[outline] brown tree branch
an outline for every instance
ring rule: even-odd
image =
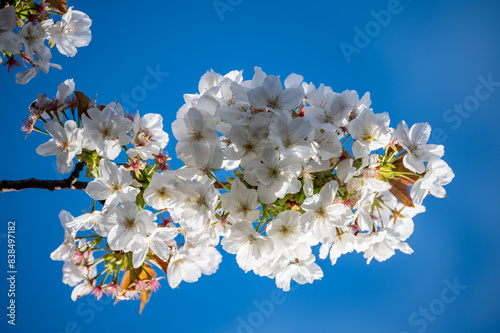
[[[4,180],[0,182],[0,192],[4,192],[19,191],[25,189],[30,189],[34,188],[41,189],[46,189],[52,191],[61,189],[84,190],[89,182],[78,181],[79,174],[83,169],[86,163],[82,162],[78,162],[75,167],[73,171],[67,179],[57,180],[41,180],[32,178],[23,180]]]

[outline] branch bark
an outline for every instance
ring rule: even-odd
[[[19,191],[25,189],[31,189],[35,188],[40,189],[46,189],[52,191],[61,189],[84,190],[89,182],[78,181],[79,174],[83,169],[86,163],[82,162],[78,162],[73,171],[67,179],[57,180],[41,180],[33,178],[22,180],[5,180],[1,181],[0,186],[0,192],[4,192]]]

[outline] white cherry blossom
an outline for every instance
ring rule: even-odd
[[[76,121],[68,120],[63,127],[57,122],[48,122],[43,126],[52,137],[49,141],[39,146],[36,150],[37,153],[43,156],[57,155],[57,170],[63,174],[69,173],[73,167],[73,161],[74,157],[82,152],[83,142],[83,138],[81,129],[77,127]]]

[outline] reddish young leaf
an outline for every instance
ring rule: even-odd
[[[148,288],[142,292],[140,296],[141,302],[140,307],[140,311],[139,312],[141,316],[142,314],[142,312],[145,306],[148,302],[151,296],[152,292],[152,290]]]
[[[389,179],[389,183],[391,184],[391,188],[389,191],[402,203],[406,206],[410,207],[414,207],[414,205],[411,198],[410,191],[409,187],[403,183],[400,179]]]
[[[58,11],[63,14],[65,14],[67,11],[67,7],[66,0],[46,0],[46,3],[52,8]]]
[[[159,258],[158,256],[154,255],[154,258],[159,267],[162,269],[165,274],[167,274],[167,269],[169,262],[169,260],[167,261],[166,262]]]
[[[83,114],[84,114],[88,116],[87,110],[92,107],[92,102],[90,98],[85,95],[85,94],[79,91],[75,91],[76,101],[76,106],[78,110],[79,118]]]
[[[406,174],[405,177],[400,177],[399,180],[404,184],[409,186],[413,186],[415,182],[415,181],[410,178],[406,178]]]

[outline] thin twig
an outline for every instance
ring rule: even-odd
[[[50,191],[58,190],[62,189],[83,190],[87,187],[88,182],[78,181],[79,174],[83,169],[86,163],[82,162],[78,162],[73,171],[67,179],[57,180],[42,180],[33,178],[22,180],[4,180],[0,182],[0,192],[4,192],[19,191],[25,189],[46,189]]]

